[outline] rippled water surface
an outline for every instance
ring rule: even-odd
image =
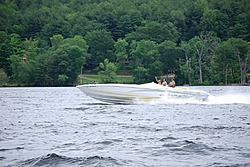
[[[193,166],[250,166],[250,87],[192,87],[191,88],[204,90],[212,94],[208,102],[185,102],[169,101],[164,98],[158,101],[133,105],[122,105],[104,104],[88,97],[75,87],[41,88],[0,88],[0,166],[85,166],[90,167],[95,166],[102,167],[111,166],[158,167],[172,166],[176,167]]]

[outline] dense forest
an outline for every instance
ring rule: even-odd
[[[113,82],[113,76],[117,73],[129,72],[134,78],[134,83],[141,83],[151,81],[154,76],[160,76],[174,73],[178,85],[188,84],[193,85],[225,85],[235,83],[245,84],[249,82],[250,60],[250,0],[135,0],[15,0],[0,0],[0,66],[12,82],[29,86],[39,85],[76,84],[78,75],[84,70],[104,76],[102,82]]]

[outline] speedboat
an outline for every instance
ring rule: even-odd
[[[172,87],[164,86],[151,82],[153,83],[137,84],[92,84],[78,85],[77,88],[79,89],[88,96],[98,100],[104,102],[119,104],[134,104],[139,101],[147,101],[158,100],[162,98],[167,96],[168,98],[181,99],[193,99],[201,101],[204,101],[208,99],[209,93],[205,92],[206,91],[196,90],[190,89],[186,87]]]

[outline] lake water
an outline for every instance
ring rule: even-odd
[[[196,89],[205,90],[212,95],[207,102],[195,102],[189,101],[181,102],[164,99],[147,103],[139,103],[135,105],[122,105],[104,104],[88,97],[75,87],[9,88],[0,88],[0,166],[18,166],[22,167],[31,166],[40,166],[44,167],[55,166],[66,167],[70,166],[105,167],[109,166],[118,167],[128,166],[139,167],[165,167],[208,166],[212,167],[237,166],[250,166],[250,86],[245,86],[223,87],[190,87]]]

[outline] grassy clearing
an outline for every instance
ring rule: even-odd
[[[92,74],[88,75],[84,74],[83,76],[82,74],[82,79],[80,75],[78,77],[78,83],[80,84],[82,80],[83,85],[84,83],[88,83],[99,82],[100,84],[100,76],[96,75],[90,75]],[[134,78],[132,76],[128,75],[117,75],[115,78],[116,81],[114,82],[119,83],[132,83],[134,82]]]

